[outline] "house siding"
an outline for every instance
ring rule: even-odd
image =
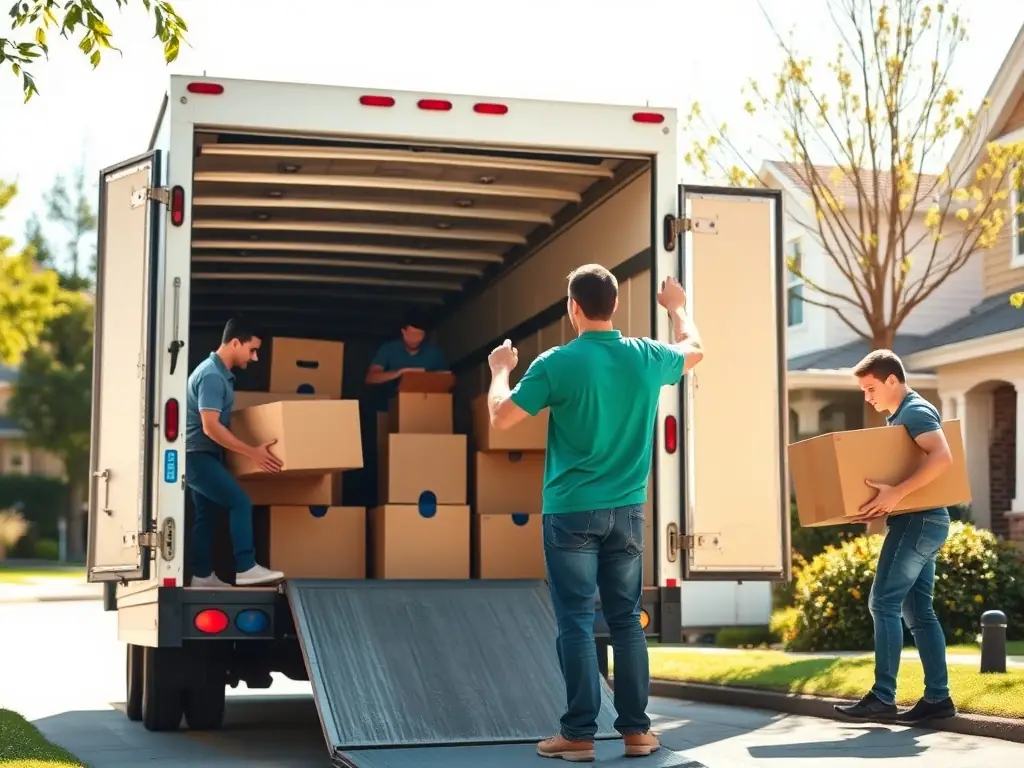
[[[984,296],[987,297],[1000,294],[1015,289],[1024,285],[1024,268],[1011,266],[1011,236],[1010,227],[1006,226],[998,240],[992,247],[983,252],[984,264]]]

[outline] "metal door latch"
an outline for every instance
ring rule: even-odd
[[[680,534],[677,523],[670,523],[667,527],[668,549],[667,555],[670,562],[675,562],[681,550],[693,551],[698,550],[722,550],[722,537],[721,533]]]

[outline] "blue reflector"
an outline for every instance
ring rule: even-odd
[[[253,634],[263,632],[268,628],[269,622],[269,617],[264,611],[257,609],[248,609],[238,613],[235,619],[235,625],[242,633]]]

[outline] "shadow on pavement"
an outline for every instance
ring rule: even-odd
[[[925,732],[907,729],[892,730],[883,726],[870,726],[852,725],[850,731],[861,731],[851,738],[828,741],[819,741],[789,744],[780,744],[749,747],[748,752],[753,758],[824,758],[840,754],[845,758],[857,758],[876,759],[916,757],[926,752],[930,748],[918,741]]]

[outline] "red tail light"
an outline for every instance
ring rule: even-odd
[[[452,108],[452,104],[450,101],[435,99],[422,99],[417,102],[417,107],[424,110],[439,111],[450,111]]]
[[[185,216],[185,195],[183,187],[179,185],[172,188],[171,193],[170,209],[171,215],[171,224],[177,227],[183,224]]]
[[[395,98],[388,96],[366,95],[360,97],[359,102],[362,106],[381,107],[392,107],[395,103]]]
[[[194,94],[211,95],[221,95],[224,91],[224,86],[215,83],[203,82],[191,82],[186,87],[187,91]]]
[[[194,625],[197,630],[206,634],[217,634],[224,631],[229,626],[229,620],[226,613],[217,609],[206,609],[197,614],[194,620]]]
[[[179,404],[176,399],[172,398],[166,401],[164,411],[164,419],[163,419],[165,439],[169,442],[174,442],[177,438],[179,434]]]
[[[638,123],[657,124],[664,122],[665,116],[659,113],[645,112],[640,112],[632,114],[633,121]]]
[[[664,437],[665,449],[667,453],[672,454],[676,453],[677,447],[678,435],[677,420],[675,416],[670,415],[665,418],[664,427]]]
[[[506,105],[494,103],[476,103],[473,108],[474,112],[481,114],[503,115],[508,113],[508,108]]]

